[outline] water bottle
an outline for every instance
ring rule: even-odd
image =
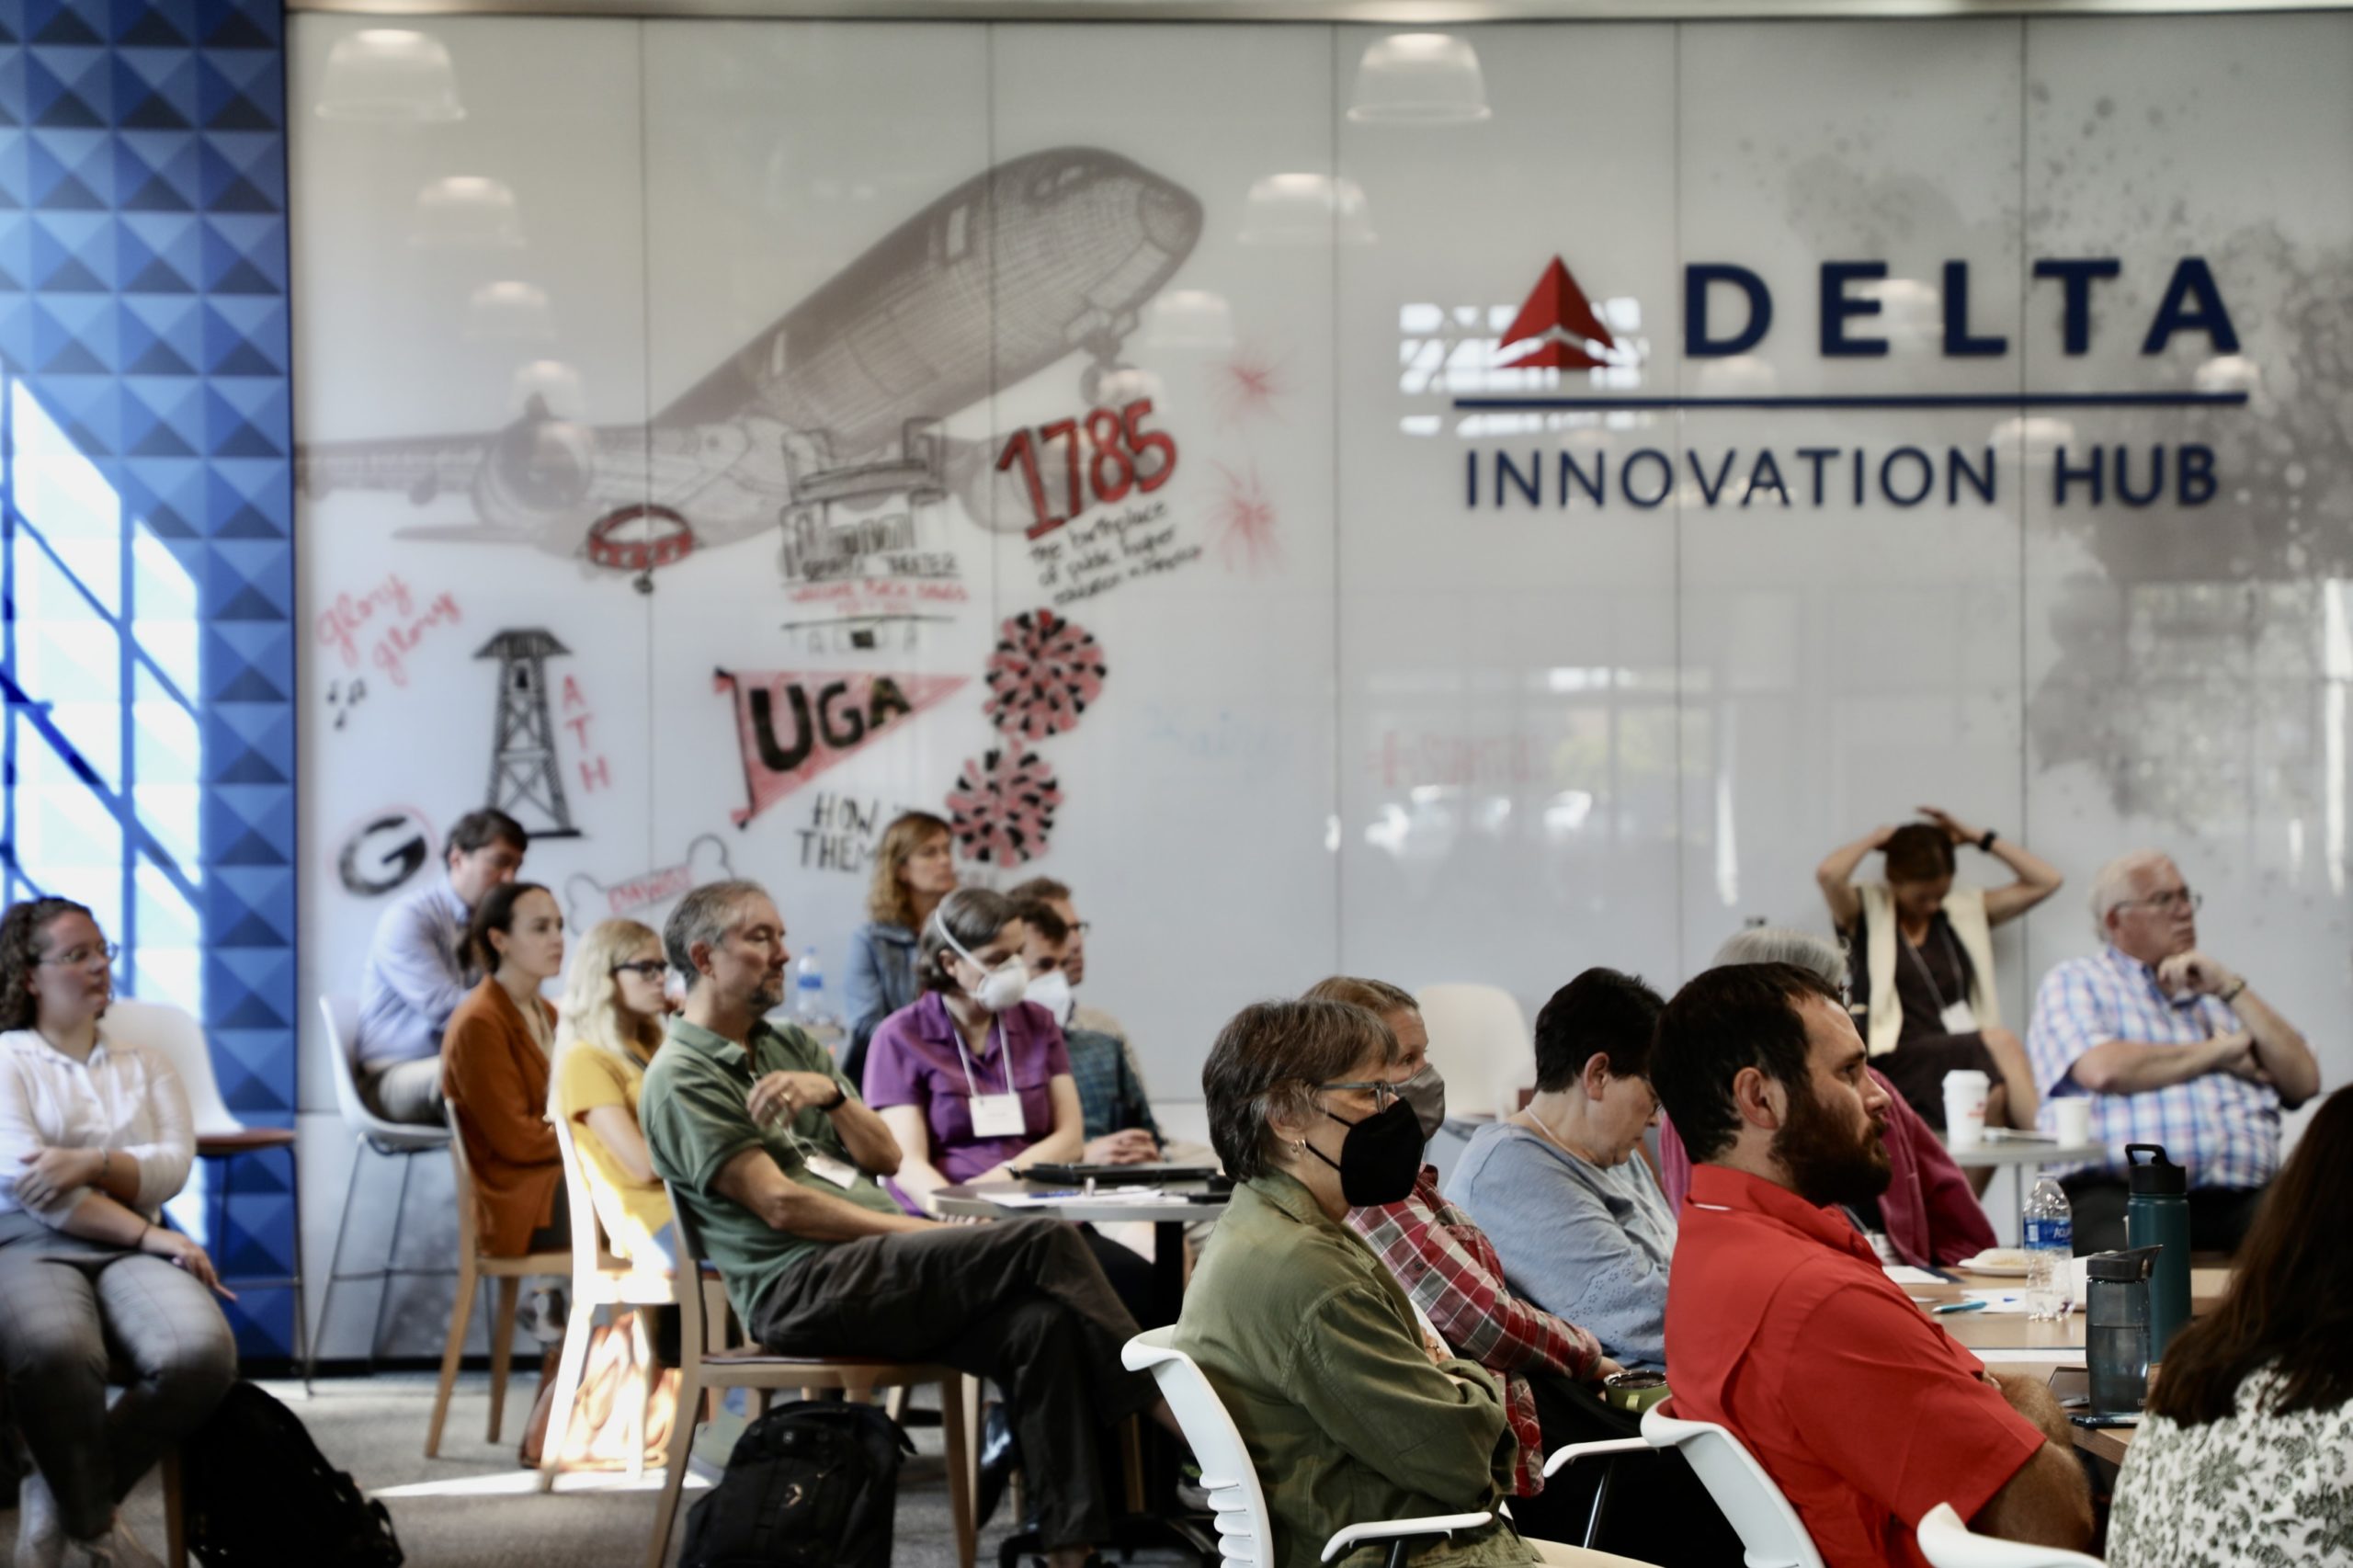
[[[2174,1335],[2190,1321],[2190,1224],[2187,1199],[2188,1170],[2171,1162],[2161,1145],[2135,1143],[2126,1145],[2129,1190],[2126,1210],[2127,1245],[2133,1248],[2160,1247],[2149,1284],[2153,1356],[2161,1360]],[[2145,1153],[2152,1157],[2146,1164],[2137,1157]]]
[[[813,1026],[827,1017],[823,971],[816,949],[812,945],[803,949],[795,965],[795,996],[793,1014],[796,1020],[805,1026]]]
[[[2071,1269],[2073,1255],[2072,1207],[2058,1181],[2046,1176],[2037,1182],[2024,1209],[2024,1247],[2029,1264],[2025,1297],[2029,1317],[2039,1320],[2058,1320],[2072,1310]]]

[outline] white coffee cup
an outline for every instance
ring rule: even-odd
[[[1983,1142],[1986,1099],[1991,1086],[1987,1074],[1975,1070],[1955,1070],[1945,1074],[1943,1085],[1946,1117],[1946,1138],[1949,1148],[1968,1150]]]
[[[2062,1147],[2075,1147],[2090,1142],[2091,1102],[2086,1097],[2070,1096],[2051,1101],[2053,1134]]]

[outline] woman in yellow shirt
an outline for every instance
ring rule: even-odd
[[[638,1119],[639,1097],[646,1066],[665,1039],[666,965],[658,934],[638,922],[615,918],[597,925],[583,941],[566,986],[550,1102],[552,1114],[568,1119],[597,1216],[616,1254],[649,1269],[667,1271],[670,1254],[664,1230],[672,1218],[663,1186],[653,1169]]]

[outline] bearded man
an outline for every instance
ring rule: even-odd
[[[1888,1186],[1892,1166],[1882,1140],[1892,1100],[1868,1070],[1868,1050],[1840,997],[1815,973],[1790,965],[1758,964],[1713,968],[1688,983],[1662,1014],[1651,1061],[1651,1083],[1695,1162],[1669,1282],[1665,1340],[1675,1389],[1669,1415],[1724,1426],[1757,1459],[1794,1506],[1828,1568],[1927,1567],[1915,1536],[1921,1517],[1948,1501],[1981,1534],[2081,1551],[2092,1539],[2091,1502],[2065,1418],[2045,1384],[2029,1375],[1992,1375],[1886,1277],[1871,1247],[1840,1209],[1874,1200]]]

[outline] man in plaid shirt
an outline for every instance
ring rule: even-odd
[[[2027,1045],[2045,1102],[2071,1094],[2091,1096],[2093,1140],[2109,1146],[2108,1160],[2058,1170],[2071,1200],[2076,1249],[2083,1253],[2124,1246],[2125,1144],[2155,1143],[2188,1170],[2192,1246],[2234,1251],[2279,1162],[2280,1111],[2299,1107],[2319,1090],[2318,1065],[2303,1037],[2239,975],[2196,948],[2196,912],[2201,901],[2167,856],[2142,850],[2113,861],[2098,874],[2091,909],[2107,946],[2101,953],[2057,964],[2039,988]]]
[[[1347,1221],[1378,1255],[1452,1353],[1482,1364],[1504,1382],[1508,1420],[1520,1447],[1515,1492],[1526,1499],[1543,1491],[1542,1466],[1548,1449],[1531,1379],[1550,1375],[1574,1381],[1593,1381],[1623,1369],[1605,1357],[1592,1334],[1516,1297],[1506,1283],[1501,1260],[1484,1233],[1469,1216],[1441,1196],[1437,1169],[1424,1165],[1410,1197],[1395,1204],[1350,1210]],[[1412,994],[1381,982],[1336,977],[1313,987],[1304,999],[1346,1001],[1380,1014],[1398,1039],[1399,1092],[1423,1117],[1426,1140],[1442,1118],[1442,1086],[1427,1062],[1427,1034]],[[1435,1086],[1436,1096],[1415,1093],[1424,1083]],[[1570,1439],[1555,1433],[1551,1447]]]

